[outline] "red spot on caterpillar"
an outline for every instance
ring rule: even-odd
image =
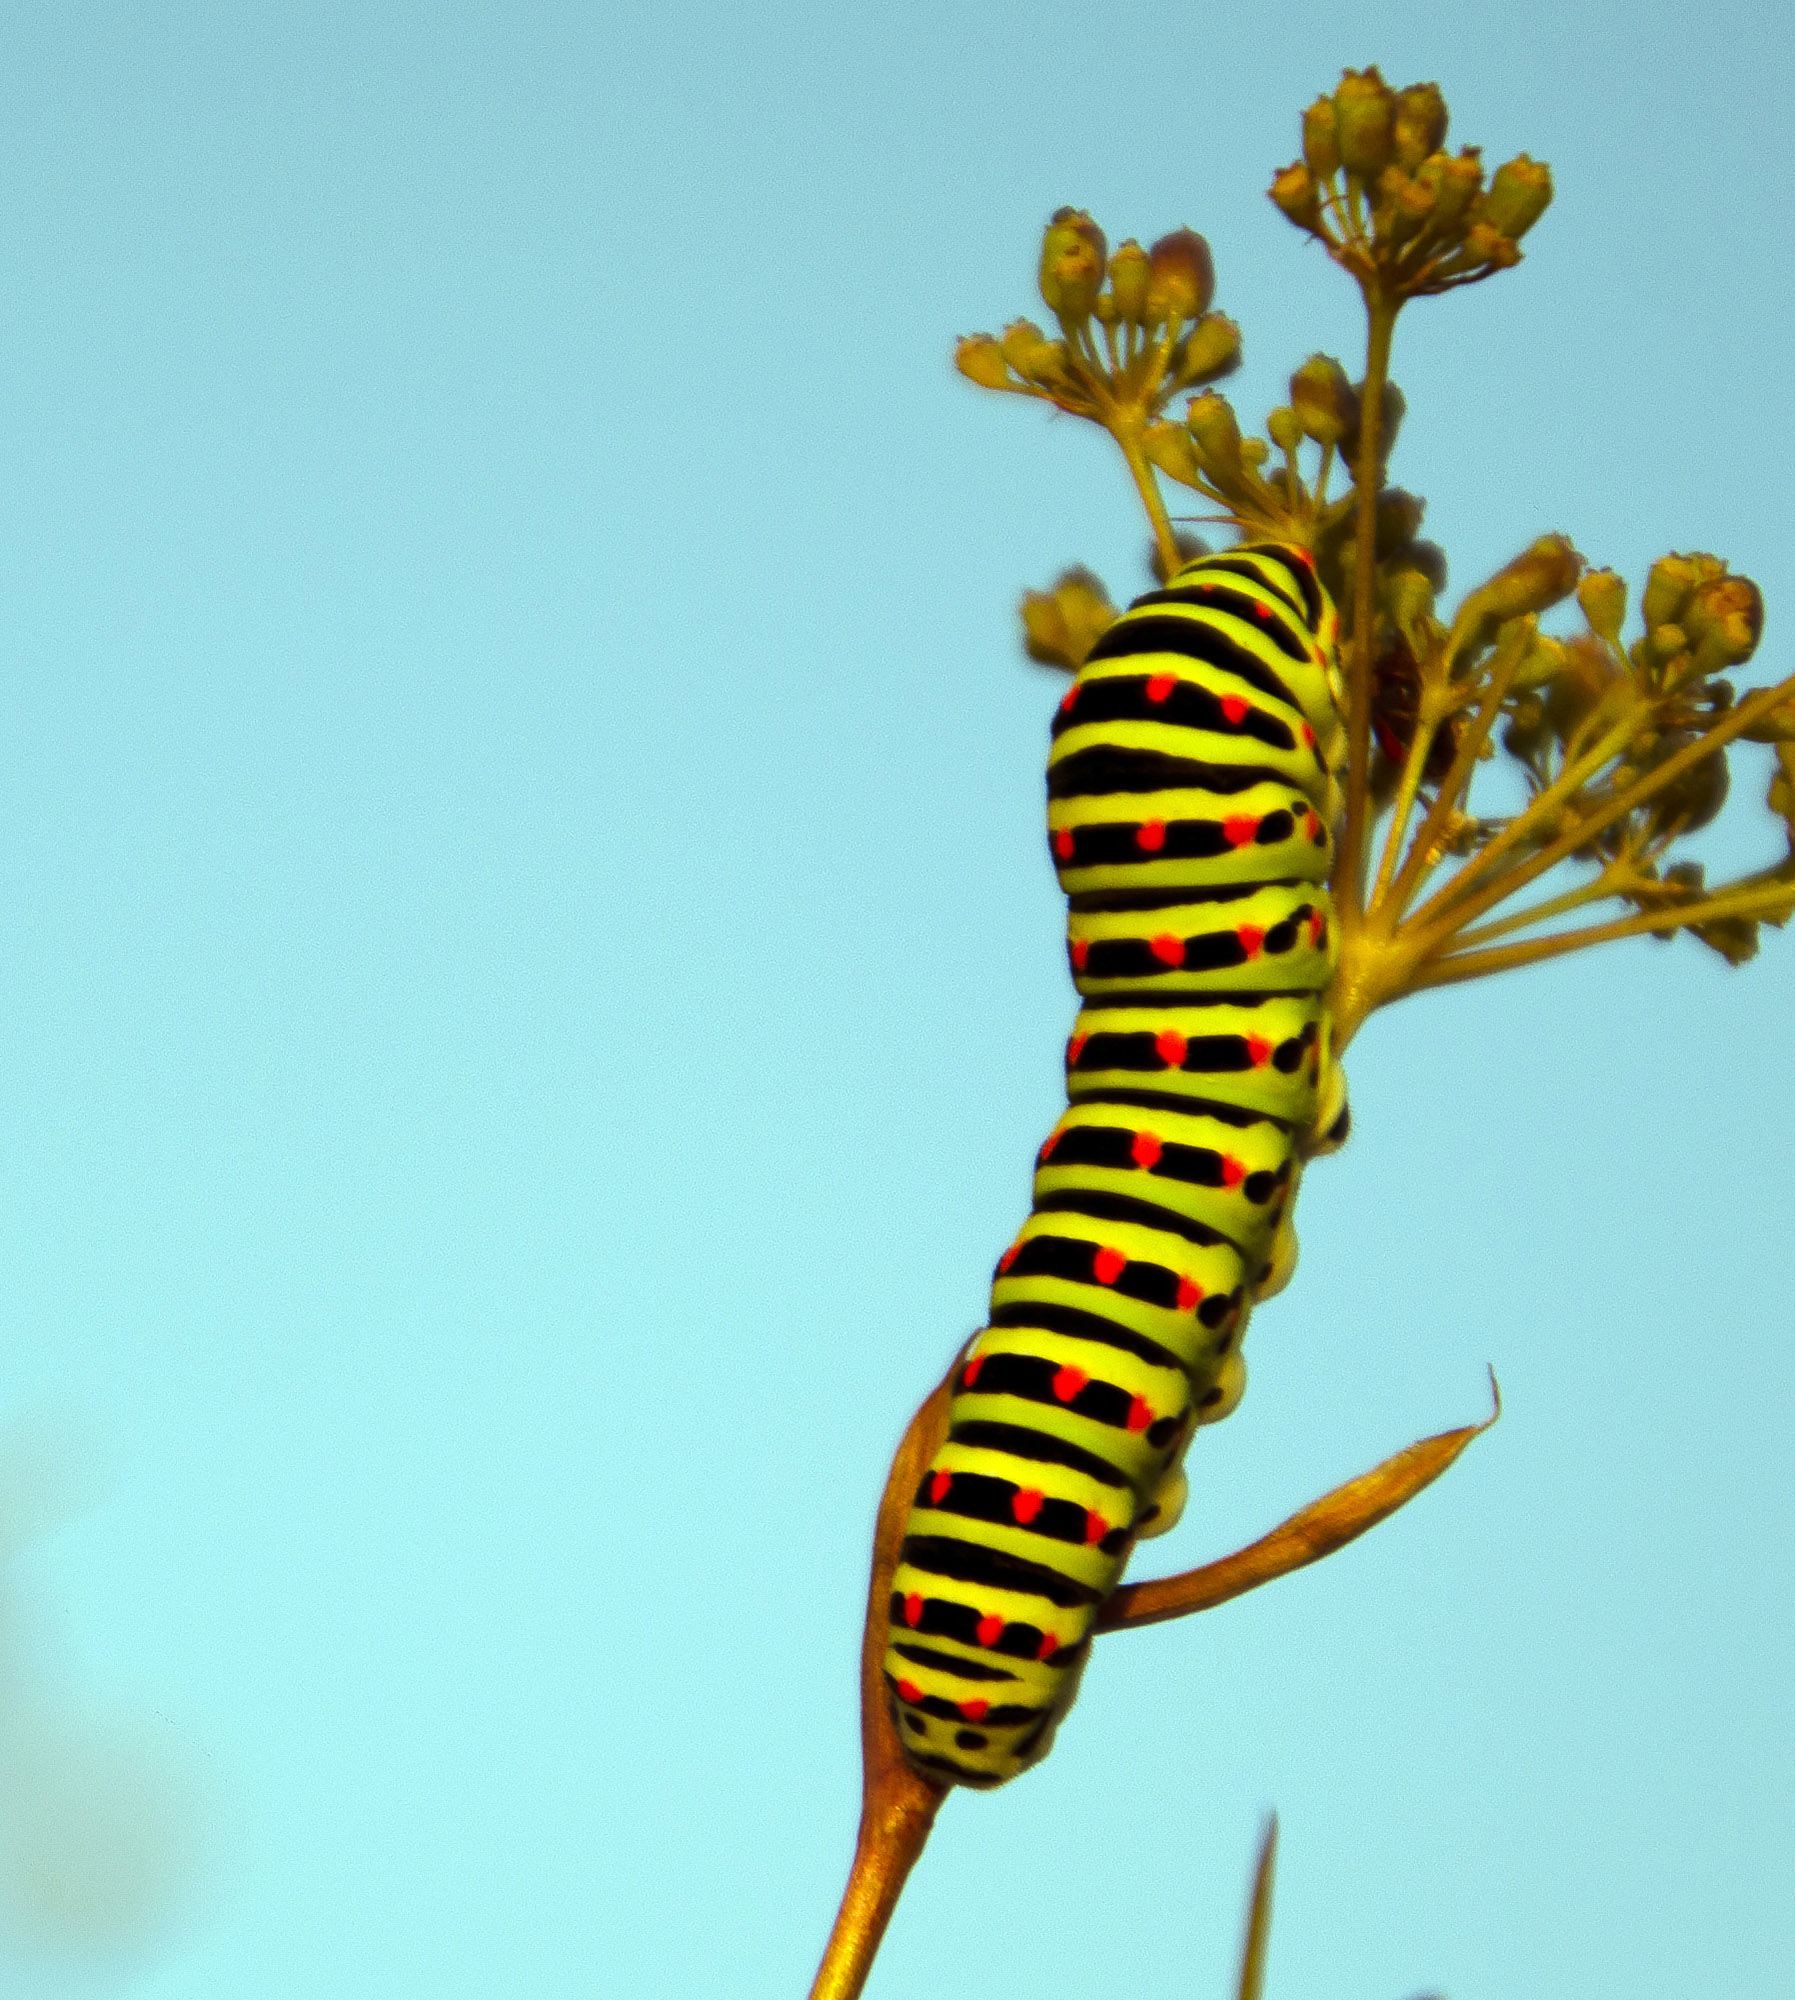
[[[1236,695],[1227,695],[1221,701],[1222,712],[1230,725],[1237,726],[1242,722],[1249,710],[1249,703],[1243,698]]]
[[[912,1592],[904,1600],[903,1613],[906,1625],[914,1629],[920,1622],[923,1609],[923,1600],[920,1594]]]
[[[1249,959],[1256,957],[1262,948],[1265,934],[1263,928],[1251,925],[1243,925],[1238,927],[1236,935],[1245,955]]]
[[[1149,1170],[1158,1163],[1164,1148],[1158,1137],[1151,1132],[1137,1131],[1132,1138],[1131,1156],[1136,1167]]]
[[[1001,1637],[1004,1629],[1005,1620],[995,1615],[986,1615],[979,1620],[976,1637],[980,1645],[989,1648],[994,1646]]]
[[[1156,852],[1164,847],[1166,836],[1166,822],[1160,818],[1143,823],[1138,828],[1135,835],[1136,845],[1145,852]]]
[[[1254,604],[1254,614],[1262,621],[1269,621],[1270,615],[1269,608],[1261,604]]]
[[[1204,1288],[1192,1278],[1184,1274],[1180,1274],[1178,1282],[1177,1301],[1177,1310],[1184,1312],[1193,1312],[1204,1296]]]
[[[1189,1047],[1186,1038],[1176,1030],[1166,1029],[1159,1032],[1155,1040],[1155,1051],[1168,1068],[1182,1068]]]
[[[1251,1035],[1247,1040],[1247,1052],[1252,1066],[1256,1068],[1262,1067],[1272,1058],[1273,1046],[1266,1038]]]
[[[1075,1067],[1089,1038],[1086,1033],[1077,1033],[1070,1038],[1067,1045],[1067,1068]]]
[[[1243,1162],[1231,1156],[1223,1156],[1221,1169],[1224,1188],[1232,1189],[1239,1186],[1246,1176],[1247,1170]]]
[[[1013,1264],[1019,1252],[1020,1242],[1010,1244],[998,1261],[998,1272],[1006,1272]]]
[[[1314,748],[1316,743],[1316,737],[1312,726],[1305,721],[1302,725],[1302,734],[1304,742],[1307,747]]]
[[[980,1354],[969,1358],[962,1371],[962,1385],[969,1389],[975,1385],[984,1364],[984,1356]]]
[[[1112,1247],[1104,1246],[1096,1251],[1093,1261],[1093,1271],[1098,1282],[1105,1285],[1113,1285],[1126,1267],[1127,1259],[1124,1253]]]
[[[1070,942],[1070,956],[1075,970],[1081,971],[1085,968],[1089,951],[1089,942],[1081,937]]]
[[[922,1690],[913,1682],[906,1679],[897,1682],[897,1691],[901,1699],[907,1703],[916,1704],[922,1700]]]
[[[1174,674],[1160,673],[1152,676],[1147,680],[1145,691],[1149,700],[1156,704],[1162,703],[1170,697],[1177,684],[1177,678]]]
[[[1053,838],[1055,852],[1059,859],[1068,860],[1072,857],[1074,849],[1074,834],[1072,829],[1063,827],[1055,831]]]
[[[1088,1383],[1089,1377],[1084,1371],[1070,1364],[1060,1367],[1054,1378],[1052,1386],[1054,1397],[1063,1403],[1070,1403]]]
[[[938,1505],[948,1492],[952,1482],[952,1473],[947,1471],[936,1471],[931,1478],[929,1492],[931,1503]]]
[[[1048,1136],[1039,1149],[1038,1154],[1038,1159],[1044,1162],[1051,1157],[1061,1135],[1060,1131],[1057,1127]]]
[[[1252,842],[1257,834],[1260,822],[1256,816],[1236,815],[1225,819],[1223,826],[1224,836],[1231,845],[1237,848]]]
[[[1149,940],[1149,947],[1153,956],[1162,963],[1170,967],[1177,967],[1183,963],[1185,949],[1183,940],[1174,934],[1168,932],[1157,934]]]
[[[1044,1500],[1044,1493],[1039,1489],[1020,1489],[1012,1496],[1011,1509],[1015,1520],[1022,1525],[1032,1523],[1039,1513]]]
[[[989,1709],[989,1700],[982,1698],[975,1698],[962,1701],[958,1705],[961,1716],[968,1722],[975,1723],[982,1721]]]
[[[1059,1642],[1056,1635],[1050,1632],[1044,1632],[1036,1656],[1037,1662],[1046,1662],[1058,1650]]]
[[[1087,1510],[1085,1528],[1085,1540],[1088,1546],[1100,1542],[1109,1529],[1110,1525],[1103,1515],[1094,1510]]]
[[[1322,947],[1326,934],[1326,921],[1322,912],[1314,911],[1310,920],[1313,944],[1318,949]]]
[[[1154,1420],[1152,1408],[1143,1396],[1137,1394],[1132,1401],[1127,1420],[1127,1428],[1132,1432],[1145,1431]]]
[[[1074,705],[1079,692],[1079,684],[1075,681],[1061,699],[1058,706],[1062,712],[1069,712]]]

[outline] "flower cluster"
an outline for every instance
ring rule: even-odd
[[[1523,153],[1498,168],[1487,184],[1479,148],[1444,151],[1449,111],[1437,84],[1423,82],[1394,91],[1374,68],[1346,72],[1334,93],[1318,98],[1303,116],[1303,156],[1274,176],[1270,198],[1291,221],[1324,243],[1333,257],[1365,282],[1380,284],[1393,299],[1437,293],[1476,281],[1520,262],[1520,240],[1539,219],[1553,196],[1550,170]]]

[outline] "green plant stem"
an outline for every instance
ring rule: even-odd
[[[1375,910],[1381,905],[1395,870],[1403,836],[1420,787],[1427,760],[1437,733],[1438,723],[1433,717],[1418,716],[1415,731],[1408,748],[1396,795],[1392,804],[1390,820],[1369,902],[1369,908]]]
[[[1153,529],[1162,564],[1168,579],[1180,566],[1180,556],[1174,530],[1151,467],[1141,449],[1138,437],[1117,426],[1111,428],[1133,476]]]
[[[1492,864],[1542,829],[1568,800],[1619,753],[1640,727],[1640,718],[1632,713],[1613,726],[1588,752],[1568,765],[1502,830],[1480,849],[1411,917],[1410,928],[1421,933],[1436,932],[1441,942],[1521,885],[1523,865],[1502,871],[1483,891],[1472,891],[1471,884],[1488,877]],[[1468,896],[1477,907],[1452,917],[1450,911]],[[1593,817],[1588,832],[1573,840],[1566,853],[1585,843],[1594,829]]]
[[[1729,917],[1786,918],[1795,899],[1795,882],[1726,893],[1671,911],[1644,912],[1634,916],[1497,949],[1449,955],[1426,966],[1410,981],[1409,992],[1460,982],[1518,968],[1601,943],[1638,935],[1662,934]]]
[[[1388,907],[1392,921],[1397,920],[1434,865],[1429,858],[1436,844],[1443,838],[1473,775],[1475,766],[1526,647],[1518,640],[1499,648],[1490,668],[1490,678],[1476,716],[1460,741],[1451,764],[1391,886]],[[1449,673],[1454,650],[1449,640],[1441,671]]]
[[[1567,913],[1573,909],[1619,895],[1623,891],[1613,881],[1615,870],[1608,867],[1597,880],[1532,906],[1503,920],[1458,933],[1456,937],[1456,948],[1464,950],[1489,944],[1499,938]]]
[[[1539,852],[1469,896],[1456,915],[1434,925],[1435,937],[1429,940],[1435,950],[1445,939],[1594,839],[1609,826],[1648,801],[1705,758],[1715,754],[1795,693],[1795,675],[1770,687],[1757,690],[1726,713],[1704,735],[1628,785],[1603,806],[1585,816]],[[1466,867],[1488,872],[1482,865],[1499,846],[1508,845],[1551,792],[1559,788],[1555,785]],[[1441,910],[1453,903],[1466,871],[1461,871],[1415,918],[1420,925],[1430,910]],[[1605,763],[1614,752],[1602,750],[1616,732],[1612,731],[1589,757],[1579,761],[1579,767],[1597,757]]]
[[[1352,924],[1363,910],[1363,873],[1368,803],[1369,753],[1374,634],[1376,505],[1380,462],[1382,404],[1399,302],[1388,299],[1373,280],[1364,286],[1369,321],[1366,372],[1361,392],[1359,453],[1354,472],[1357,508],[1352,643],[1349,671],[1348,764],[1345,820],[1333,887],[1343,923]]]

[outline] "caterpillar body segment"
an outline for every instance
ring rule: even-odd
[[[1049,846],[1068,902],[1068,954],[1081,1005],[1065,1054],[1068,1107],[1038,1151],[1031,1212],[995,1270],[988,1321],[957,1366],[947,1438],[916,1490],[893,1583],[885,1673],[905,1754],[934,1780],[991,1787],[1040,1760],[1077,1688],[1096,1612],[1117,1584],[1136,1539],[1169,1528],[1184,1504],[1183,1455],[1197,1426],[1228,1414],[1246,1384],[1240,1345],[1253,1303],[1288,1281],[1296,1250],[1287,1215],[1303,1161],[1345,1139],[1345,1096],[1322,1005],[1336,950],[1327,880],[1342,812],[1345,742],[1334,611],[1303,550],[1263,543],[1196,560],[1137,602],[1102,636],[1056,713],[1047,773]]]

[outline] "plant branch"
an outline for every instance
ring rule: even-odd
[[[1175,1576],[1119,1587],[1097,1614],[1097,1631],[1128,1629],[1207,1610],[1331,1554],[1388,1517],[1444,1473],[1468,1445],[1500,1416],[1500,1394],[1492,1371],[1493,1412],[1484,1421],[1421,1440],[1300,1510],[1264,1537],[1235,1554]]]
[[[1665,934],[1730,917],[1748,917],[1778,922],[1786,920],[1795,901],[1794,881],[1716,895],[1701,901],[1667,909],[1639,913],[1634,916],[1498,948],[1458,953],[1438,958],[1413,977],[1407,989],[1411,992],[1460,982],[1537,963],[1594,945],[1638,935]]]
[[[1122,450],[1150,520],[1167,580],[1179,569],[1181,559],[1174,530],[1155,476],[1141,449],[1138,438],[1113,428],[1112,432]]]
[[[1374,636],[1376,503],[1379,479],[1382,410],[1398,302],[1388,299],[1374,282],[1364,284],[1369,321],[1366,372],[1360,395],[1358,462],[1355,467],[1356,527],[1352,643],[1348,672],[1348,766],[1344,824],[1333,890],[1344,923],[1354,922],[1364,907],[1362,879],[1367,830],[1370,726]]]
[[[853,1863],[841,1904],[809,2000],[858,2000],[907,1877],[923,1849],[946,1791],[917,1774],[905,1760],[892,1720],[883,1677],[891,1586],[913,1492],[946,1433],[948,1404],[955,1363],[913,1417],[896,1452],[879,1506],[861,1658],[860,1692],[863,1759],[863,1806]]]
[[[1477,762],[1526,649],[1524,633],[1499,644],[1478,711],[1456,747],[1454,758],[1391,886],[1389,906],[1393,919],[1400,920],[1402,910],[1425,880],[1433,864],[1429,858],[1436,844],[1443,838],[1468,787]],[[1452,654],[1450,645],[1443,667],[1449,669]]]
[[[1718,752],[1795,693],[1795,675],[1773,686],[1759,689],[1730,709],[1700,737],[1624,787],[1607,802],[1585,816],[1531,857],[1471,894],[1456,915],[1437,927],[1441,942],[1593,839],[1610,825],[1649,800],[1698,763]],[[1497,847],[1507,844],[1556,786],[1540,796],[1521,817],[1466,866],[1477,869]],[[1416,923],[1424,923],[1429,911],[1439,912],[1456,899],[1455,892],[1466,874],[1462,869],[1423,910],[1416,913]],[[1579,766],[1598,756],[1607,761],[1600,744]]]

